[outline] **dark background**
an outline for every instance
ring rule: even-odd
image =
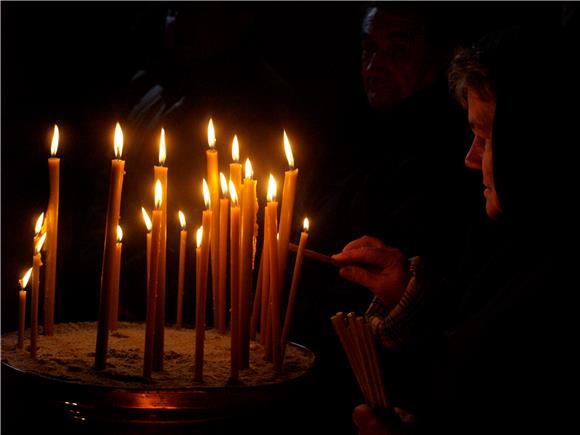
[[[168,7],[184,7],[179,2],[2,2],[2,153],[1,200],[2,332],[17,329],[18,279],[31,264],[33,228],[36,217],[46,208],[49,191],[47,161],[54,122],[60,127],[61,182],[56,303],[56,321],[97,320],[104,225],[114,124],[126,117],[135,100],[130,83],[137,70],[155,70],[163,58],[165,13]],[[356,129],[368,110],[359,77],[359,33],[363,2],[241,3],[196,3],[188,5],[194,10],[210,10],[213,18],[233,13],[249,22],[252,50],[271,67],[293,93],[296,111],[288,113],[287,124],[294,126],[296,165],[301,168],[299,210],[315,212],[332,176],[346,164],[355,146]],[[296,319],[295,339],[321,353],[320,359],[330,373],[346,376],[347,380],[327,381],[335,397],[340,422],[350,428],[350,408],[361,400],[329,323],[323,329],[314,329],[337,311],[361,310],[367,300],[333,299],[324,277],[337,275],[333,268],[305,261],[303,274],[304,288],[312,294],[299,300],[302,316]],[[459,27],[458,43],[469,43],[489,30],[530,18],[560,19],[562,3],[522,2],[462,3],[441,3]],[[136,223],[126,223],[122,266],[129,271],[121,279],[121,316],[135,321],[144,319],[145,287],[145,234],[138,210],[124,210]],[[168,323],[174,322],[178,225],[168,227]],[[192,133],[191,146],[203,162],[206,144],[202,137],[208,118],[191,119]],[[191,188],[189,202],[182,207],[190,219],[190,236],[199,224],[202,199]],[[138,168],[131,160],[131,138],[138,133],[125,129],[126,175],[151,174],[150,166]],[[325,226],[318,221],[311,231],[311,246],[329,254],[342,247],[343,239],[321,246],[316,239],[316,225]],[[168,156],[170,171],[186,165],[184,161],[173,160]],[[187,273],[186,292],[193,290],[193,273]],[[189,272],[194,266],[190,255]],[[152,153],[151,166],[157,161]],[[189,252],[194,248],[190,237]],[[229,143],[224,148],[229,157]]]

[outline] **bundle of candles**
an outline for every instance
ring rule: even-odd
[[[313,252],[306,250],[309,222],[305,217],[298,245],[290,243],[298,170],[295,166],[288,136],[283,132],[283,141],[289,169],[285,172],[280,214],[278,214],[277,190],[275,178],[270,174],[263,224],[263,244],[259,261],[255,258],[258,233],[258,201],[251,163],[248,158],[245,163],[245,176],[242,181],[242,165],[239,161],[239,145],[237,137],[233,137],[232,150],[233,161],[229,166],[229,181],[218,169],[218,154],[212,119],[208,123],[207,176],[202,182],[205,205],[196,234],[195,343],[194,380],[203,382],[204,346],[207,307],[210,302],[216,330],[222,334],[231,334],[231,362],[230,379],[237,382],[240,370],[249,367],[250,340],[258,340],[263,345],[266,359],[272,362],[275,372],[281,372],[291,324],[303,257]],[[167,217],[167,178],[165,132],[161,129],[159,149],[159,165],[154,165],[154,208],[150,217],[144,207],[142,211],[147,229],[147,307],[145,325],[143,376],[151,381],[154,372],[163,370],[164,348]],[[125,163],[122,159],[123,137],[121,127],[117,123],[114,138],[115,157],[112,161],[105,234],[94,368],[101,371],[107,367],[109,333],[117,328],[119,301],[119,277],[121,273],[122,232],[119,221]],[[30,318],[30,356],[36,358],[38,325],[38,301],[42,247],[46,240],[46,260],[44,314],[44,335],[52,335],[54,330],[54,293],[57,238],[59,175],[59,159],[55,157],[59,138],[55,125],[52,147],[52,156],[49,160],[51,190],[46,221],[43,214],[37,221],[34,248],[33,266],[20,281],[19,347],[23,349],[27,281],[31,277],[32,287]],[[183,315],[185,259],[187,250],[187,233],[185,216],[180,210],[178,214],[181,225],[178,277],[176,327],[182,328]],[[288,259],[288,250],[297,251],[290,289],[287,293],[284,288]],[[254,289],[254,266],[259,264],[256,289]],[[213,297],[208,301],[208,287]]]
[[[378,355],[374,338],[370,330],[369,325],[362,316],[356,317],[354,313],[349,313],[345,318],[344,313],[340,312],[330,318],[362,392],[366,403],[373,408],[380,409],[386,409],[388,404],[381,371],[378,362]]]

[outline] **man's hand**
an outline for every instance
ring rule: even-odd
[[[396,305],[404,292],[409,279],[407,268],[407,261],[400,249],[388,247],[381,241],[373,237],[365,236],[347,244],[341,253],[333,255],[333,259],[345,264],[339,271],[341,277],[368,288],[388,306]]]
[[[382,415],[377,414],[371,407],[366,404],[362,404],[353,409],[352,417],[354,422],[358,428],[358,435],[407,435],[411,434],[411,430],[403,424],[395,411],[387,412]]]

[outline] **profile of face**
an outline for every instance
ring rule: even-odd
[[[474,134],[474,140],[465,158],[465,165],[469,168],[482,171],[483,184],[485,188],[484,192],[484,196],[486,200],[486,213],[490,218],[495,219],[499,217],[502,212],[501,206],[498,197],[494,180],[492,152],[492,129],[496,106],[495,99],[487,100],[482,99],[478,93],[468,88],[467,101],[469,123]]]
[[[425,21],[409,10],[401,9],[388,10],[375,7],[370,7],[367,12],[363,21],[362,30],[362,57],[361,61],[363,85],[370,105],[376,108],[389,108],[398,104],[419,90],[430,84],[436,79],[437,70],[433,60],[431,44],[425,30]]]

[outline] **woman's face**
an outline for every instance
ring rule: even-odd
[[[495,111],[495,100],[486,101],[482,100],[478,94],[470,89],[468,89],[467,103],[468,105],[468,118],[470,125],[475,137],[471,146],[465,158],[465,162],[466,166],[472,169],[477,169],[482,171],[484,189],[484,196],[486,200],[486,213],[490,218],[495,219],[500,215],[502,211],[495,186],[493,171],[492,148],[492,128]]]

